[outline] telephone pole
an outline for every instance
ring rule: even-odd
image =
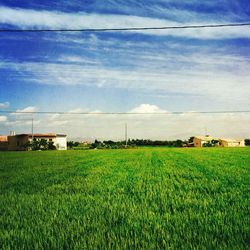
[[[34,135],[34,131],[33,120],[34,120],[32,116],[32,126],[31,130],[32,136],[32,142],[33,144]]]
[[[125,147],[127,147],[127,123],[125,123]]]

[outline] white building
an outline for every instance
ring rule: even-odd
[[[56,135],[54,142],[55,147],[56,145],[57,150],[67,150],[67,136],[63,134],[56,134]]]
[[[218,140],[208,135],[205,136],[195,136],[193,140],[193,146],[196,147],[203,147],[203,145],[208,143],[212,143],[213,140]]]
[[[245,142],[244,139],[231,139],[221,138],[223,139],[219,139],[219,146],[224,147],[243,147],[245,146]]]
[[[67,150],[67,136],[63,134],[57,134],[50,133],[46,134],[22,134],[12,135],[8,136],[8,150],[13,151],[19,151],[28,150],[27,147],[28,144],[32,142],[32,138],[34,141],[45,140],[48,142],[52,142],[54,146],[55,146],[57,150]]]
[[[193,143],[191,143],[191,146],[198,147],[202,147],[207,144],[213,144],[214,146],[223,147],[243,147],[245,146],[245,142],[244,139],[235,139],[219,138],[215,138],[207,135],[205,136],[195,136],[193,140]]]

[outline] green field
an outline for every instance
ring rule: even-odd
[[[165,249],[249,249],[250,245],[249,235],[250,231],[250,148],[205,148],[201,149],[141,148],[124,150],[107,150],[32,152],[0,152],[0,184],[1,188],[0,207],[0,248],[7,249]]]

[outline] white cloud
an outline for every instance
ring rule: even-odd
[[[7,25],[13,25],[23,29],[28,28],[67,29],[83,29],[108,28],[131,27],[149,27],[174,26],[192,24],[192,25],[197,24],[211,23],[211,19],[215,23],[221,23],[221,19],[215,20],[215,17],[204,20],[204,17],[195,21],[197,22],[187,23],[178,23],[173,21],[161,19],[144,17],[125,15],[98,14],[92,13],[91,14],[83,12],[77,13],[67,13],[51,11],[40,11],[28,9],[20,9],[5,7],[0,7],[0,23]],[[138,32],[146,34],[163,35],[167,35],[181,37],[188,37],[200,39],[221,39],[250,37],[249,27],[230,27],[228,28],[216,28],[180,30],[168,30],[146,31],[132,31],[134,32]],[[186,12],[179,11],[179,15],[183,17],[186,16]],[[174,11],[170,9],[166,9],[170,13]]]
[[[29,106],[23,109],[17,109],[16,112],[36,112],[37,111],[37,107],[33,106]]]
[[[186,139],[193,135],[202,135],[206,133],[219,137],[229,137],[236,138],[240,137],[245,138],[249,137],[249,133],[250,133],[248,125],[250,121],[250,115],[244,114],[203,114],[192,112],[179,115],[169,113],[165,114],[158,112],[159,108],[153,108],[157,105],[150,105],[153,107],[142,109],[145,111],[156,111],[155,114],[123,115],[75,115],[71,118],[62,115],[56,122],[55,124],[48,124],[45,119],[42,127],[44,132],[57,131],[68,134],[69,138],[80,138],[84,139],[95,138],[103,140],[108,139],[119,140],[124,139],[124,126],[126,122],[128,126],[128,134],[129,138],[142,138],[159,139],[163,140],[168,139],[178,139],[176,138]],[[139,107],[144,107],[141,105],[132,109],[138,111]],[[236,131],[235,127],[239,128]]]
[[[48,11],[42,11],[22,9],[17,9],[5,7],[0,7],[0,22],[4,24],[8,24],[18,26],[24,28],[30,27],[31,28],[53,28],[57,29],[64,28],[68,29],[89,28],[102,28],[104,27],[109,28],[122,27],[120,26],[127,27],[125,26],[132,27],[141,26],[147,24],[153,25],[154,24],[161,25],[166,22],[160,20],[142,17],[121,15],[90,14],[82,12],[78,13],[67,13]]]
[[[64,55],[62,56],[58,59],[56,60],[57,62],[68,63],[85,64],[98,64],[98,62],[93,60],[87,59],[83,57],[72,55]]]
[[[77,113],[84,113],[89,112],[89,109],[85,108],[86,109],[82,108],[77,108],[75,109],[67,111],[70,113],[74,113],[72,114]]]
[[[165,113],[166,111],[159,108],[158,106],[149,104],[142,104],[137,107],[136,107],[129,111],[129,112],[134,113]]]
[[[5,122],[5,126],[9,128],[13,128],[10,130],[16,131],[18,128],[19,132],[17,133],[26,133],[26,132],[31,130],[32,120],[33,119],[29,119],[22,117],[18,116],[13,119],[13,117],[10,118],[10,120],[8,120]],[[38,125],[44,126],[41,122],[41,120],[33,120],[33,127],[38,127]]]
[[[128,138],[136,138],[168,140],[180,138],[181,139],[187,139],[193,135],[202,135],[206,133],[216,137],[243,138],[248,138],[250,134],[249,126],[250,120],[250,114],[203,114],[193,111],[181,114],[173,114],[153,104],[141,104],[127,111],[128,112],[137,112],[141,114],[137,115],[81,115],[75,113],[85,110],[92,113],[96,112],[88,108],[79,108],[71,110],[72,114],[62,115],[64,114],[53,115],[37,114],[34,118],[34,132],[39,133],[46,133],[50,132],[61,133],[66,133],[69,139],[98,139],[103,140],[107,139],[120,140],[124,139],[124,126],[126,122],[128,126]],[[6,116],[0,116],[0,132],[13,130],[19,133],[25,133],[31,131],[31,120],[25,119],[19,116],[15,117],[11,116],[9,121]],[[147,114],[142,114],[143,111]]]
[[[193,54],[185,56],[181,55],[161,55],[166,58],[166,62],[162,58],[146,61],[142,58],[138,58],[136,62],[137,67],[129,70],[114,66],[110,68],[103,66],[84,66],[72,64],[48,63],[34,63],[26,62],[20,63],[2,62],[0,67],[5,68],[12,68],[22,73],[22,81],[51,85],[79,85],[101,87],[116,88],[146,91],[152,95],[156,91],[160,91],[161,93],[191,95],[203,96],[204,98],[213,100],[213,102],[221,102],[232,106],[233,103],[246,106],[249,100],[250,84],[250,63],[248,59],[241,56],[230,56],[223,54],[211,55],[207,52],[199,55]],[[172,63],[168,62],[170,56]]]
[[[20,120],[22,116],[23,117],[31,116],[32,114],[32,112],[34,112],[38,111],[37,107],[33,106],[29,106],[23,109],[17,109],[16,112],[18,113],[11,113],[12,116],[16,116],[20,117]]]
[[[7,117],[8,116],[0,116],[0,122],[6,122],[8,120]]]
[[[10,103],[8,102],[3,102],[5,103],[0,103],[0,109],[4,109],[9,107],[10,105]]]
[[[50,127],[54,127],[57,128],[68,124],[70,122],[66,120],[62,121],[53,121],[50,125]]]
[[[93,117],[92,113],[93,114],[96,114],[102,112],[99,110],[92,110],[88,108],[75,108],[75,109],[67,111],[66,114],[49,114],[45,116],[43,116],[45,119],[50,121],[49,125],[51,128],[55,128],[59,126],[70,125],[68,126],[73,126],[77,123],[79,122],[79,117],[83,116],[85,118]],[[84,116],[81,114],[78,113],[90,113],[88,114],[84,114]]]

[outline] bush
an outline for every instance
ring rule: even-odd
[[[26,148],[26,150],[38,151],[39,150],[55,150],[56,148],[54,144],[55,143],[51,141],[47,141],[46,139],[42,139],[38,140],[34,140],[31,142],[26,143],[24,147]]]

